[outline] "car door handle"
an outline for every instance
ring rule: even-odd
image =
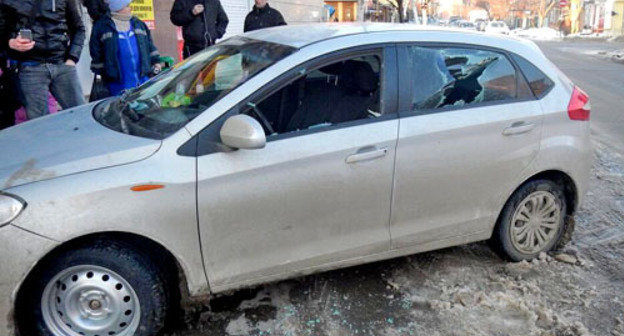
[[[375,147],[371,148],[364,148],[358,151],[358,153],[349,156],[346,160],[346,164],[351,164],[360,162],[373,160],[384,157],[388,154],[388,148],[383,148],[379,149]]]
[[[502,134],[505,136],[516,135],[530,132],[531,131],[535,128],[535,124],[523,122],[515,122],[517,123],[513,123],[510,127],[505,128]]]

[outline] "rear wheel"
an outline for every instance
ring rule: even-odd
[[[18,312],[22,333],[26,335],[51,336],[145,336],[158,334],[164,324],[168,300],[164,278],[150,258],[123,244],[106,242],[100,242],[90,247],[84,247],[66,251],[53,258],[32,276],[25,295]]]
[[[505,257],[514,261],[526,260],[536,258],[540,253],[549,251],[558,244],[561,239],[564,230],[567,207],[563,187],[549,180],[536,180],[527,183],[518,189],[511,197],[505,206],[495,230],[492,240],[496,249]]]

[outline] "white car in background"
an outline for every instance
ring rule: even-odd
[[[496,34],[502,34],[509,35],[510,31],[510,30],[506,23],[501,21],[491,21],[493,22],[489,22],[485,28],[485,32],[487,33]]]

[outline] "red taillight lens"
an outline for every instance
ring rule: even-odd
[[[589,120],[590,116],[591,107],[589,101],[589,96],[583,91],[579,88],[575,86],[572,96],[571,100],[568,107],[568,112],[570,120],[585,121]]]

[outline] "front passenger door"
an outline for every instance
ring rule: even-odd
[[[309,272],[358,258],[387,251],[390,245],[389,224],[395,151],[398,129],[395,105],[391,102],[396,101],[396,73],[394,49],[375,48],[330,56],[296,69],[284,84],[277,83],[265,96],[252,97],[242,102],[238,110],[231,113],[246,113],[262,123],[268,136],[266,148],[255,150],[213,151],[198,157],[198,212],[204,258],[211,288],[216,291],[288,277],[298,272]],[[217,137],[199,142],[217,142]],[[211,134],[218,134],[218,121],[214,129]]]

